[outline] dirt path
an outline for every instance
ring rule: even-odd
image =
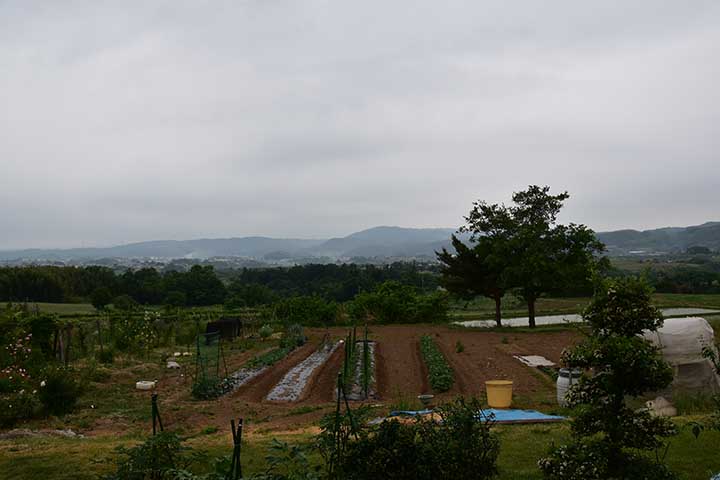
[[[403,326],[372,327],[372,337],[378,341],[377,348],[377,365],[376,372],[378,376],[377,388],[380,399],[387,401],[403,398],[411,399],[422,393],[428,392],[429,388],[426,371],[419,352],[419,340],[421,333],[418,329],[409,329]]]

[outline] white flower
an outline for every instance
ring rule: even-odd
[[[40,387],[45,387],[46,385],[46,381],[44,380],[40,382]]]

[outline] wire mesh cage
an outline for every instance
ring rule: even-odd
[[[200,396],[215,396],[211,393],[217,389],[223,379],[221,371],[222,355],[220,332],[213,332],[198,335],[196,341],[196,363],[195,374],[193,382],[193,392]]]

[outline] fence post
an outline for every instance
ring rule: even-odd
[[[370,370],[370,358],[368,338],[368,332],[367,325],[366,323],[364,332],[363,353],[363,381],[364,393],[366,400],[369,396],[369,390],[370,378],[369,374]]]
[[[157,403],[158,394],[153,393],[151,397],[152,417],[152,423],[153,435],[156,435],[158,425],[161,432],[164,430]]]
[[[231,421],[231,427],[233,439],[233,452],[230,471],[226,477],[227,480],[238,480],[242,479],[241,456],[241,448],[242,436],[243,420],[241,417],[238,421],[238,425],[236,429],[234,418]]]

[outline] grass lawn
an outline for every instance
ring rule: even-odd
[[[121,445],[128,446],[140,440],[138,436],[132,437],[103,436],[83,439],[49,438],[0,441],[0,478],[15,479],[50,478],[61,480],[68,479],[97,479],[98,475],[110,472],[113,465],[106,460],[113,458],[115,448]],[[495,427],[501,442],[501,451],[499,459],[500,480],[538,480],[542,478],[537,468],[537,460],[544,455],[553,443],[558,444],[568,439],[569,429],[566,424],[546,425],[512,425]],[[720,432],[705,432],[696,440],[687,428],[683,428],[680,435],[673,440],[666,459],[671,468],[680,474],[682,479],[707,479],[714,473],[720,472],[720,457],[716,446],[720,443]],[[266,466],[265,457],[272,435],[252,435],[243,447],[242,458],[244,473],[249,474],[263,470]],[[187,444],[198,450],[204,450],[212,456],[228,455],[231,450],[231,441],[228,431],[205,435],[199,434],[188,440]],[[313,438],[307,434],[291,435],[285,434],[277,437],[281,440],[296,443],[309,444]],[[677,422],[681,425],[687,424],[688,418],[680,418]],[[317,461],[318,457],[313,454],[312,459]],[[199,466],[202,471],[207,466]]]
[[[85,303],[54,303],[32,302],[27,304],[31,308],[37,306],[40,311],[44,313],[49,313],[61,315],[73,315],[78,314],[83,315],[96,313],[96,309],[91,304]],[[6,308],[3,304],[0,308]]]
[[[669,294],[655,293],[653,297],[655,303],[659,308],[692,307],[714,309],[720,309],[720,294]],[[450,313],[452,320],[478,320],[493,319],[495,310],[494,300],[482,297],[469,302],[457,302],[452,305]],[[541,298],[536,302],[536,316],[580,313],[590,300],[586,297],[579,297],[575,298]],[[504,318],[523,317],[527,316],[527,307],[524,302],[507,294],[503,299],[502,306],[502,314]]]

